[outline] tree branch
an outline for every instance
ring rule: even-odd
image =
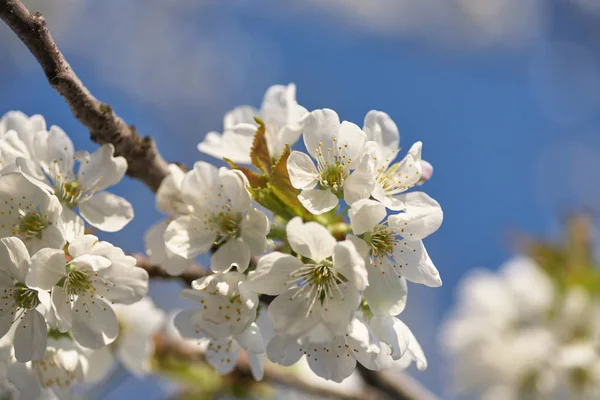
[[[152,139],[148,137],[143,138],[137,134],[134,126],[128,124],[115,113],[109,105],[103,103],[93,96],[80,80],[62,54],[48,31],[45,20],[40,13],[32,13],[18,0],[0,0],[0,17],[24,43],[41,66],[50,84],[67,102],[74,116],[90,130],[91,139],[98,144],[112,143],[115,148],[115,154],[126,158],[128,162],[128,175],[143,182],[155,193],[161,181],[168,173],[168,164],[158,152]]]
[[[390,374],[380,371],[375,371],[369,370],[361,365],[357,365],[360,374],[367,384],[377,388],[393,398],[399,400],[439,400],[435,395],[425,388],[417,381],[407,374],[401,373]]]
[[[264,381],[270,383],[292,388],[313,396],[344,400],[386,400],[395,398],[371,386],[367,386],[363,390],[352,393],[333,387],[323,387],[315,386],[309,378],[304,378],[292,369],[283,367],[267,362],[264,366]],[[185,341],[171,338],[164,334],[159,334],[154,337],[155,345],[155,353],[158,360],[165,357],[170,357],[189,362],[205,362],[204,354],[199,347]],[[231,374],[237,379],[253,381],[250,368],[250,364],[244,353],[242,353],[234,370]]]
[[[371,398],[378,399],[389,398],[399,400],[438,400],[438,398],[407,374],[395,374],[392,378],[380,371],[369,370],[357,363],[357,368],[365,382],[371,389],[351,396],[338,394],[316,387],[310,387],[309,383],[302,380],[297,376],[289,374],[273,365],[266,365],[265,369],[270,368],[269,372],[265,371],[268,380],[288,386],[316,396],[327,396],[345,399],[358,399],[367,400]],[[151,278],[166,279],[178,279],[189,285],[195,280],[209,275],[213,272],[201,266],[193,265],[177,276],[169,275],[164,267],[150,263],[146,256],[139,254],[133,254],[137,261],[137,266],[146,270]],[[163,344],[163,354],[170,352],[179,358],[199,361],[203,360],[203,354],[196,348],[184,342],[179,342],[162,336],[157,339]],[[243,358],[242,362],[238,364],[237,371],[244,377],[250,377],[249,363]],[[273,296],[261,296],[261,302],[268,304],[273,300]],[[371,397],[375,390],[378,396]]]
[[[189,286],[194,280],[209,276],[213,272],[199,265],[192,265],[177,276],[171,275],[167,272],[166,268],[160,265],[155,265],[151,263],[147,257],[141,254],[133,254],[132,256],[136,258],[137,266],[146,270],[150,278],[165,279],[163,280],[174,279],[178,279],[184,282]]]

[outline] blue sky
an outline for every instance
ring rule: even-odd
[[[440,230],[425,242],[445,284],[440,289],[411,286],[405,318],[423,344],[430,361],[429,371],[414,375],[442,394],[444,370],[436,342],[436,327],[447,311],[457,283],[470,268],[481,266],[496,269],[516,249],[514,239],[524,232],[540,236],[556,236],[566,215],[582,209],[597,211],[600,198],[596,172],[600,166],[600,100],[595,90],[600,81],[600,59],[595,55],[600,44],[590,39],[588,15],[562,11],[557,5],[548,16],[553,22],[540,38],[522,45],[477,48],[449,46],[426,39],[370,30],[340,19],[332,20],[326,15],[268,8],[269,1],[252,8],[245,2],[234,2],[236,6],[210,4],[204,8],[194,6],[174,33],[192,52],[200,39],[215,42],[214,51],[227,53],[227,57],[219,56],[200,81],[211,81],[210,71],[220,71],[214,78],[222,87],[208,86],[197,103],[185,92],[186,72],[194,68],[176,69],[179,59],[171,59],[179,79],[168,78],[168,68],[140,84],[151,86],[157,81],[173,83],[167,99],[161,102],[160,91],[137,94],[123,81],[136,79],[135,67],[120,77],[99,72],[99,56],[68,39],[69,31],[64,32],[67,57],[88,87],[142,133],[154,137],[164,157],[190,165],[201,157],[195,146],[207,131],[221,129],[223,113],[239,104],[259,105],[264,91],[270,84],[296,82],[299,102],[309,109],[334,108],[342,118],[361,125],[366,112],[373,108],[388,112],[400,128],[402,147],[407,148],[416,140],[424,142],[424,157],[435,166],[434,178],[422,188],[441,203],[446,218]],[[80,149],[94,149],[86,131],[72,116],[61,98],[49,87],[41,71],[4,30],[0,32],[0,53],[10,49],[12,56],[0,65],[0,113],[13,109],[43,114],[49,123],[62,126]],[[134,205],[137,218],[121,232],[102,236],[129,251],[142,251],[143,231],[159,218],[149,190],[128,178],[113,191],[128,198]],[[129,63],[129,59],[112,57],[110,64]],[[118,34],[123,42],[133,41],[125,30]],[[142,388],[128,381],[126,392]],[[157,56],[145,54],[151,63],[157,63]],[[107,49],[117,48],[119,43],[109,43]],[[201,62],[188,57],[184,62]],[[178,98],[178,90],[187,95]]]

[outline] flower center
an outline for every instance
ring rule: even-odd
[[[371,254],[376,257],[392,256],[394,247],[396,246],[397,238],[392,230],[382,225],[377,225],[372,232],[364,233],[363,239],[371,246]]]
[[[12,231],[13,235],[17,236],[23,239],[27,239],[35,237],[41,238],[42,232],[49,224],[48,219],[37,212],[29,212],[21,217],[18,224],[15,224]]]
[[[31,310],[35,308],[40,302],[37,295],[37,291],[29,288],[20,282],[16,282],[13,288],[5,288],[0,296],[0,299],[5,300],[9,300],[9,302],[5,302],[4,306],[8,306],[10,303],[10,299],[18,309],[25,311]],[[4,310],[0,303],[0,312]]]
[[[214,245],[216,246],[221,244],[232,238],[240,237],[241,229],[240,231],[241,225],[242,217],[241,213],[229,213],[221,212],[212,221],[216,228],[217,239],[215,240]]]
[[[323,152],[323,144],[321,141],[315,152],[315,159],[317,162],[317,168],[319,172],[319,185],[321,189],[330,189],[336,194],[340,193],[345,180],[348,176],[352,160],[344,155],[344,151],[348,145],[340,146],[337,145],[337,139],[333,138],[334,148],[326,148],[326,153]]]
[[[62,203],[66,205],[70,208],[75,207],[83,194],[83,190],[77,181],[64,181],[66,182],[59,183],[55,189],[56,194]]]
[[[325,169],[321,170],[319,174],[319,186],[323,189],[329,188],[336,194],[342,187],[347,174],[345,172],[343,165],[337,162],[334,164],[326,165]]]
[[[15,302],[19,308],[24,309],[31,310],[35,308],[40,302],[37,295],[37,291],[26,287],[22,284],[19,283],[14,286],[18,286],[12,291],[13,297]]]
[[[339,287],[344,281],[342,276],[333,269],[333,265],[331,261],[326,260],[316,264],[307,264],[297,270],[291,274],[292,282],[298,285],[299,289],[292,298],[300,296],[308,298],[310,302],[309,313],[318,298],[321,305],[326,306],[327,300],[334,298],[334,292],[341,294]]]
[[[63,288],[68,295],[79,295],[87,293],[93,296],[95,289],[91,281],[92,273],[91,271],[87,271],[77,267],[69,263],[66,268],[67,270],[67,275],[64,279]]]
[[[388,167],[384,165],[377,169],[376,182],[381,185],[386,195],[391,196],[404,192],[414,186],[418,183],[420,176],[419,170],[415,168],[414,163],[410,163],[398,162]],[[409,176],[414,173],[417,176]]]

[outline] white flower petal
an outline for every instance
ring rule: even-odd
[[[108,192],[99,192],[78,204],[79,212],[84,219],[93,226],[103,231],[110,232],[115,232],[122,229],[134,218],[134,213],[132,205],[124,198]]]
[[[367,277],[367,272],[364,259],[359,253],[352,242],[348,240],[344,240],[335,244],[333,256],[333,263],[335,271],[342,274],[353,287],[362,292],[369,284]]]
[[[34,310],[26,313],[20,322],[15,333],[14,341],[15,357],[19,362],[27,362],[33,360],[38,360],[42,358],[46,350],[47,336],[47,326],[43,315]]]
[[[396,330],[398,336],[404,336],[408,338],[409,344],[406,353],[400,359],[401,362],[406,358],[408,358],[407,362],[410,363],[410,361],[415,361],[418,370],[421,371],[425,370],[427,367],[427,360],[425,355],[421,347],[416,338],[409,328],[401,321],[395,317],[394,325],[394,329]]]
[[[257,109],[251,106],[243,105],[245,106],[239,106],[230,111],[226,113],[224,117],[223,124],[225,130],[229,129],[234,126],[241,123],[246,123],[250,124],[254,123],[254,118],[260,113]]]
[[[269,220],[263,212],[251,207],[244,217],[241,223],[241,237],[245,243],[249,246],[252,256],[259,256],[265,252],[267,243],[266,237],[269,232],[270,228]]]
[[[92,302],[89,299],[79,298],[75,301],[74,308],[79,311],[73,314],[72,333],[75,340],[82,346],[92,349],[97,349],[112,343],[118,335],[119,328],[116,316],[112,308],[103,300],[97,297]]]
[[[96,191],[100,191],[121,181],[127,170],[127,161],[122,156],[114,157],[114,146],[111,144],[104,144],[90,155],[88,160],[85,160],[81,163],[78,174],[78,180],[82,187]]]
[[[94,246],[99,243],[99,239],[95,236],[90,234],[84,235],[76,238],[71,242],[69,243],[68,250],[69,255],[74,258],[78,257],[82,255],[92,253]]]
[[[330,109],[322,109],[320,110],[315,110],[309,113],[305,120],[304,133],[304,142],[308,153],[314,157],[321,144],[323,148],[333,147],[333,138],[336,137],[340,128],[340,121],[336,112]]]
[[[315,222],[311,222],[303,223],[300,217],[296,217],[289,221],[286,227],[287,238],[290,245],[295,252],[316,262],[325,260],[333,254],[335,244],[336,240],[323,225]]]
[[[321,357],[325,356],[327,360],[326,361],[328,365],[329,375],[327,379],[329,379],[340,384],[354,372],[356,365],[356,360],[351,354],[349,357],[349,350],[345,348],[345,344],[342,338],[338,337],[331,345],[332,353],[321,354]],[[307,358],[312,369],[312,367],[310,358]]]
[[[363,129],[367,137],[367,140],[376,142],[382,149],[384,154],[387,156],[392,154],[398,150],[400,142],[400,137],[398,128],[394,121],[385,112],[374,110],[372,110],[367,113],[365,117]]]
[[[304,353],[300,350],[300,346],[296,337],[280,335],[275,335],[269,342],[267,346],[267,356],[271,361],[284,366],[290,366],[298,362]]]
[[[439,203],[423,192],[411,192],[399,196],[399,198],[406,206],[405,212],[393,215],[388,218],[388,226],[407,239],[412,240],[422,239],[434,232],[440,227],[443,219],[443,213]]]
[[[292,186],[298,189],[312,189],[318,184],[319,178],[319,174],[315,165],[311,158],[305,153],[298,151],[292,151],[287,161],[287,168]]]
[[[76,238],[84,235],[85,231],[85,225],[84,220],[69,208],[67,207],[62,207],[61,220],[65,238],[67,242],[72,242]]]
[[[148,273],[144,269],[136,267],[132,265],[120,265],[113,261],[113,265],[102,271],[102,279],[106,281],[107,285],[96,285],[96,294],[104,297],[116,303],[127,304],[132,304],[142,299],[148,293]]]
[[[245,349],[250,352],[257,353],[266,353],[266,347],[264,343],[260,328],[257,324],[253,322],[244,332],[235,336],[236,341]]]
[[[230,336],[229,338],[217,339],[211,339],[205,354],[206,359],[209,364],[212,365],[219,374],[227,374],[234,370],[239,355],[240,347]]]
[[[66,276],[66,260],[63,250],[51,249],[46,248],[39,251],[31,258],[31,267],[27,275],[25,282],[28,287],[38,290],[44,290],[48,291],[64,277]]]
[[[158,209],[167,214],[172,215],[182,211],[183,210],[178,210],[178,205],[181,201],[181,188],[185,177],[185,173],[177,164],[169,164],[168,168],[169,170],[169,175],[163,179],[156,193],[156,205]]]
[[[168,273],[171,275],[180,275],[185,269],[191,265],[191,261],[168,250],[165,246],[164,235],[167,225],[166,221],[160,221],[145,232],[144,240],[146,253],[149,257],[150,262],[157,265],[163,265]]]
[[[279,295],[290,287],[290,274],[303,266],[302,262],[297,258],[291,255],[278,252],[274,252],[261,257],[258,261],[256,269],[248,273],[248,283],[253,290],[257,292],[272,295]]]
[[[219,178],[227,201],[229,205],[228,210],[236,212],[245,212],[250,207],[252,200],[246,187],[248,183],[246,178],[240,170],[230,170],[224,167],[219,170]]]
[[[314,308],[319,309],[322,321],[334,335],[346,333],[360,302],[360,294],[355,288],[348,284],[343,284],[339,286],[339,292],[336,290],[333,291],[331,296],[324,301],[323,306],[315,305]]]
[[[262,380],[264,376],[264,360],[265,356],[264,352],[259,354],[248,351],[247,355],[250,366],[251,373],[254,379],[258,381]]]
[[[170,251],[187,259],[191,259],[201,254],[209,251],[213,244],[216,238],[216,232],[210,229],[204,229],[204,224],[201,220],[187,216],[183,216],[177,218],[169,224],[165,232],[165,240],[166,246]]]
[[[375,186],[376,181],[375,178],[375,170],[374,161],[366,156],[359,164],[346,180],[343,186],[344,200],[350,205],[362,199],[368,199]]]
[[[68,297],[63,288],[58,286],[54,286],[52,290],[51,295],[52,309],[53,308],[56,319],[58,330],[61,332],[66,332],[71,329],[73,317],[73,311],[71,307],[71,301]]]
[[[440,287],[442,283],[439,273],[429,256],[421,240],[415,241],[406,241],[398,241],[394,250],[394,254],[399,263],[396,270],[400,275],[410,281],[417,283],[421,283],[431,287]]]
[[[127,370],[137,377],[142,377],[150,372],[151,364],[151,357],[153,356],[154,346],[151,337],[145,338],[139,334],[121,334],[118,339],[118,348],[117,352],[121,363],[125,366]]]
[[[373,314],[378,315],[396,315],[402,312],[405,308],[407,297],[407,287],[406,280],[398,276],[392,264],[389,259],[386,257],[375,260],[368,270],[369,287],[366,288],[363,294]]]
[[[13,237],[8,237],[0,239],[0,264],[3,270],[19,282],[23,283],[25,280],[30,267],[30,256],[23,242],[19,238]]]
[[[113,366],[115,361],[111,348],[107,346],[94,351],[89,352],[86,356],[88,361],[88,367],[85,373],[85,378],[86,382],[94,383],[98,383],[107,377]]]
[[[343,153],[348,160],[357,160],[366,141],[366,134],[355,124],[344,120],[341,124],[337,133],[337,142],[335,144],[343,148]]]
[[[39,136],[35,143],[35,159],[39,160],[47,172],[54,179],[60,176],[65,177],[69,177],[73,175],[74,157],[74,148],[72,142],[66,133],[58,126],[52,126],[48,134]]]
[[[310,304],[310,300],[304,298],[300,296],[294,299],[291,298],[298,289],[294,289],[286,292],[276,297],[269,306],[268,311],[269,317],[273,323],[273,326],[276,333],[280,333],[292,336],[299,336],[308,331],[318,323],[320,318],[316,309],[319,305],[315,305],[313,310],[309,314]]]
[[[397,360],[404,355],[408,348],[411,338],[410,330],[401,321],[394,317],[390,316],[375,316],[371,319],[370,324],[371,328],[378,339],[388,345],[392,351],[392,359]]]
[[[87,254],[83,254],[71,260],[69,264],[94,271],[99,271],[107,268],[111,266],[112,262],[108,258],[101,256]]]
[[[387,213],[385,207],[380,203],[376,201],[368,199],[363,199],[353,204],[349,211],[349,216],[353,232],[357,235],[373,231],[375,226],[384,219]]]
[[[375,368],[375,362],[380,352],[380,348],[378,340],[373,334],[368,326],[363,322],[356,318],[352,321],[350,329],[346,337],[346,342],[354,352],[353,356],[363,365],[368,368],[373,369]]]
[[[250,247],[238,238],[232,238],[219,247],[217,251],[211,256],[211,269],[215,272],[223,273],[229,271],[233,266],[241,272],[245,271],[249,264],[251,258]]]
[[[331,210],[337,206],[339,201],[335,194],[334,194],[328,189],[323,190],[317,189],[304,189],[298,196],[298,198],[305,208],[312,213],[316,215],[322,214]]]
[[[207,133],[203,141],[197,147],[199,151],[219,159],[227,158],[236,163],[243,164],[251,164],[251,158],[250,151],[252,147],[253,141],[256,131],[256,126],[246,123],[234,125],[227,129],[221,134],[214,132]]]

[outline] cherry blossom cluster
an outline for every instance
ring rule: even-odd
[[[115,157],[112,144],[103,145],[93,153],[75,152],[72,142],[62,129],[56,126],[47,129],[44,117],[37,115],[29,117],[20,112],[9,112],[0,119],[0,260],[0,397],[12,399],[65,398],[73,383],[102,378],[109,370],[116,355],[131,371],[142,373],[147,370],[150,325],[160,323],[162,316],[158,311],[140,321],[129,323],[139,312],[132,309],[142,307],[153,310],[150,300],[144,298],[148,289],[148,273],[136,265],[136,259],[124,253],[121,249],[86,232],[86,222],[93,229],[108,232],[119,231],[133,219],[133,208],[128,201],[105,190],[122,179],[128,167],[124,157]]]
[[[581,281],[589,285],[565,285],[565,280],[555,280],[531,258],[520,256],[506,263],[496,272],[475,270],[466,277],[459,288],[457,305],[441,332],[440,338],[452,364],[454,389],[461,394],[476,394],[478,399],[504,399],[508,400],[561,398],[570,399],[597,399],[600,395],[600,351],[597,344],[600,333],[600,303],[597,290],[591,290],[592,278]]]
[[[397,126],[385,112],[368,111],[362,128],[348,121],[341,122],[334,110],[322,109],[309,112],[297,103],[294,84],[272,86],[266,93],[260,110],[245,105],[225,114],[223,133],[209,132],[197,148],[202,152],[225,161],[229,167],[218,167],[200,160],[187,172],[174,165],[157,193],[157,205],[168,217],[150,229],[146,236],[147,252],[153,262],[162,263],[172,275],[180,274],[197,256],[209,254],[212,275],[195,281],[181,295],[197,305],[176,315],[175,325],[183,336],[208,342],[206,359],[222,374],[234,369],[241,349],[246,350],[255,379],[262,378],[264,358],[287,367],[305,357],[312,370],[323,378],[339,382],[352,374],[357,362],[373,371],[416,363],[419,369],[426,368],[426,359],[416,338],[398,316],[404,309],[407,297],[407,280],[433,287],[441,286],[440,277],[423,244],[423,239],[438,229],[444,216],[439,204],[423,192],[410,190],[431,178],[432,166],[422,159],[422,143],[416,142],[400,159],[400,138]],[[256,321],[260,303],[268,303],[266,328]]]

